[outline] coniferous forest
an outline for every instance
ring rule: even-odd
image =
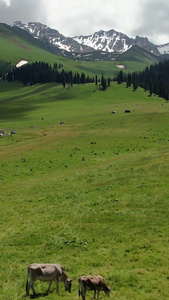
[[[94,82],[97,84],[98,80],[96,75],[95,79],[85,75],[86,74],[82,72],[80,75],[78,72],[66,71],[63,69],[63,65],[55,63],[53,67],[47,63],[41,62],[37,62],[25,65],[19,68],[13,68],[13,70],[7,74],[7,81],[21,81],[25,85],[34,85],[39,83],[42,84],[52,82],[61,83],[64,88],[67,83],[71,86],[74,84],[82,84]],[[126,74],[125,75],[121,69],[118,75],[114,80],[119,84],[126,82],[126,87],[132,86],[134,91],[139,87],[143,88],[145,91],[149,91],[150,97],[153,93],[169,101],[169,60],[164,60],[160,62],[145,68],[145,70],[140,72],[135,72]],[[107,79],[102,75],[100,82],[100,89],[105,90],[110,84],[110,78]]]
[[[84,72],[80,73],[76,72],[74,74],[71,70],[69,71],[65,71],[62,64],[57,64],[56,62],[52,68],[48,63],[42,62],[35,62],[31,64],[27,64],[19,68],[13,68],[13,71],[8,72],[5,79],[7,79],[9,83],[10,82],[15,81],[20,81],[25,85],[29,85],[42,84],[54,82],[63,85],[64,88],[67,83],[69,86],[73,86],[73,84],[77,84],[94,83],[99,89],[103,91],[107,89],[107,88],[110,84],[110,78],[105,78],[102,72],[102,75],[100,79],[98,79],[98,76],[92,77],[87,76]]]
[[[119,73],[117,80],[118,83],[126,82],[126,87],[130,87],[131,85],[133,86],[133,90],[137,90],[138,86],[142,88],[146,91],[149,91],[150,95],[155,94],[167,100],[169,100],[169,60],[164,60],[160,62],[150,66],[151,67],[146,67],[144,71],[138,72],[129,73],[128,75],[123,74],[122,69]]]
[[[25,85],[29,84],[30,85],[34,85],[39,83],[42,84],[52,82],[61,83],[64,87],[66,83],[71,85],[75,84],[82,84],[87,83],[94,82],[94,79],[87,76],[82,72],[80,75],[77,71],[74,75],[72,71],[66,71],[63,69],[63,65],[55,63],[53,67],[47,63],[43,62],[36,62],[31,64],[27,64],[19,68],[14,67],[12,71],[7,74],[7,79],[9,82],[14,81],[20,81]]]

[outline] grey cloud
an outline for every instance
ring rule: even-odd
[[[11,24],[15,21],[19,20],[24,23],[31,22],[31,21],[40,22],[52,28],[59,30],[62,34],[72,36],[81,34],[86,35],[91,34],[101,29],[106,30],[113,29],[124,33],[131,37],[138,35],[149,38],[150,41],[157,44],[169,42],[169,34],[168,30],[169,26],[169,4],[168,0],[127,0],[118,1],[114,0],[93,0],[92,5],[90,0],[82,1],[84,0],[10,0],[10,6],[5,5],[5,0],[0,0],[0,22]]]
[[[44,20],[45,22],[45,10],[43,6],[43,3],[39,0],[11,0],[10,2],[10,6],[6,6],[5,3],[0,3],[0,22],[3,23],[11,24],[15,21],[19,20],[26,23],[29,22],[33,21]]]
[[[151,41],[158,44],[158,40],[160,40],[160,36],[163,37],[168,37],[168,43],[169,41],[169,4],[168,0],[149,0],[144,6],[142,13],[142,20],[137,30],[138,34],[144,36],[148,36],[153,40]]]

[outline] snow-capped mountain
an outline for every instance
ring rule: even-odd
[[[41,40],[46,39],[53,45],[59,48],[60,49],[70,52],[88,52],[92,50],[88,47],[80,44],[70,37],[66,37],[63,35],[59,33],[59,31],[50,28],[45,25],[38,22],[29,22],[28,24],[24,24],[19,21],[17,21],[11,26],[15,26],[25,30],[31,34],[35,38]]]
[[[145,37],[145,38],[137,36],[136,37],[135,39],[131,38],[124,34],[116,31],[112,29],[112,30],[108,31],[104,31],[102,30],[93,34],[93,35],[82,37],[84,36],[74,37],[74,38],[78,43],[89,46],[95,49],[95,50],[99,50],[107,52],[111,52],[122,53],[126,51],[134,45],[136,45],[156,55],[159,55],[159,52],[156,46],[150,42],[149,42],[148,38]]]
[[[108,32],[102,30],[98,32],[96,32],[92,35],[86,36],[75,36],[74,39],[76,41],[80,44],[88,46],[96,50],[99,50],[107,52],[124,52],[129,49],[132,45],[134,41],[134,40],[127,37],[126,35],[113,30],[107,31]]]
[[[114,30],[104,31],[102,30],[94,33],[93,35],[85,36],[66,37],[54,29],[52,29],[45,25],[40,23],[34,22],[29,22],[28,24],[24,24],[18,21],[11,26],[15,26],[25,30],[30,33],[33,37],[42,41],[46,40],[52,45],[64,51],[71,53],[73,57],[75,57],[96,51],[104,52],[102,54],[106,53],[110,55],[114,53],[119,54],[123,53],[134,45],[136,45],[150,52],[155,55],[169,54],[169,43],[164,45],[155,45],[148,40],[148,38],[136,36],[136,38],[131,38],[124,34]]]

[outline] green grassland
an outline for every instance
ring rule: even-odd
[[[60,282],[60,294],[56,295],[54,283],[48,296],[44,295],[48,283],[35,282],[35,289],[38,294],[38,299],[78,299],[77,288],[78,276],[91,274],[102,275],[112,288],[111,299],[121,300],[168,299],[169,289],[169,273],[168,269],[169,251],[169,187],[168,183],[169,167],[169,132],[168,128],[169,104],[155,96],[150,97],[141,88],[135,92],[113,82],[105,92],[96,90],[95,84],[78,85],[68,88],[53,84],[24,87],[20,84],[0,82],[0,129],[5,130],[5,136],[0,139],[0,223],[1,227],[0,238],[0,299],[22,300],[27,299],[25,291],[28,264],[34,262],[59,263],[64,266],[69,276],[74,279],[71,294],[67,294]],[[94,293],[88,292],[87,299],[92,299]],[[124,109],[131,109],[131,114],[125,114]],[[10,135],[10,130],[16,130],[16,135]],[[102,292],[99,299],[107,299]],[[62,126],[59,122],[66,122]],[[116,114],[111,113],[115,110]]]

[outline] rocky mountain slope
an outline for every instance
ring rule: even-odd
[[[155,45],[148,40],[148,38],[136,36],[136,39],[131,38],[124,34],[114,30],[104,31],[102,30],[94,33],[93,35],[85,36],[66,37],[54,29],[52,29],[45,25],[40,23],[34,22],[29,22],[28,24],[24,24],[17,20],[12,26],[18,27],[25,30],[30,33],[33,37],[42,41],[46,39],[50,44],[55,46],[64,51],[72,53],[73,58],[74,57],[82,55],[82,56],[91,54],[92,52],[99,51],[104,52],[101,54],[109,54],[110,59],[114,59],[112,54],[119,54],[123,53],[129,49],[134,45],[138,46],[148,51],[153,54],[158,56],[162,54],[169,54],[169,43],[164,45]]]
[[[19,21],[16,22],[14,22],[13,26],[15,26],[25,30],[29,32],[33,37],[38,39],[41,40],[46,39],[53,45],[63,50],[70,52],[88,52],[92,50],[89,46],[81,45],[72,38],[70,37],[66,37],[54,29],[52,29],[43,24],[35,22],[29,22],[28,24],[24,24]]]

